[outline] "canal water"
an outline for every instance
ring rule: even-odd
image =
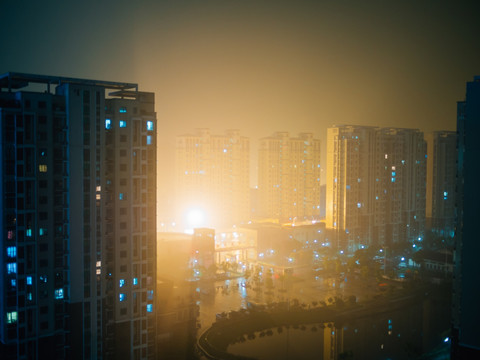
[[[252,335],[244,337],[243,341],[228,346],[227,352],[234,354],[252,357],[261,360],[298,360],[375,359],[414,359],[430,351],[436,346],[442,343],[447,335],[450,320],[448,302],[429,298],[400,310],[378,314],[365,318],[348,320],[341,324],[337,323],[318,323],[269,329],[257,332]]]

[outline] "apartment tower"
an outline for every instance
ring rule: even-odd
[[[227,130],[224,135],[212,135],[209,129],[197,129],[195,133],[178,136],[176,140],[176,213],[184,228],[192,229],[196,227],[211,226],[229,226],[250,220],[250,198],[249,173],[250,141],[247,137],[241,136],[239,130]],[[197,212],[204,219],[191,219],[192,212]]]
[[[457,139],[456,132],[450,131],[437,131],[426,134],[425,138],[427,142],[427,181],[426,204],[426,215],[428,228],[438,235],[453,238],[454,234],[455,215],[456,159],[457,158],[456,145]]]
[[[139,92],[136,84],[14,73],[0,75],[0,92],[2,203],[0,221],[1,274],[0,281],[0,336],[3,358],[34,359],[52,358],[91,359],[151,359],[155,356],[154,307],[156,228],[156,120],[153,93]]]
[[[480,276],[480,268],[478,264],[478,258],[480,251],[480,245],[478,227],[478,218],[480,211],[480,188],[478,182],[480,175],[480,169],[478,165],[480,156],[480,144],[477,137],[480,132],[480,76],[476,76],[473,81],[467,83],[465,101],[457,103],[457,131],[458,135],[457,168],[457,216],[455,234],[455,256],[452,307],[453,320],[452,333],[452,349],[451,360],[470,359],[480,358],[480,338],[478,334],[478,320],[480,316],[480,290],[478,286],[478,280]]]
[[[275,219],[281,222],[291,222],[309,220],[318,220],[320,212],[320,140],[314,138],[312,133],[300,133],[297,138],[292,137],[286,132],[276,132],[272,136],[261,139],[259,149],[259,201],[258,205],[260,217]]]
[[[327,161],[326,226],[334,232],[338,249],[351,252],[363,247],[373,245],[386,246],[399,242],[422,241],[425,223],[425,191],[426,147],[423,137],[423,133],[415,129],[381,128],[361,126],[335,126],[327,129]]]

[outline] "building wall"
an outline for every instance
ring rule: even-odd
[[[334,231],[337,247],[344,250],[355,251],[363,245],[380,245],[403,241],[413,241],[423,236],[425,220],[425,166],[426,148],[422,132],[412,129],[379,128],[359,126],[337,126],[327,129],[326,226]]]
[[[130,84],[24,74],[8,73],[0,78],[0,113],[2,117],[2,183],[9,185],[2,190],[3,207],[2,230],[8,238],[1,237],[1,250],[13,255],[1,266],[13,270],[5,277],[2,270],[1,303],[1,319],[1,339],[4,344],[14,344],[7,352],[14,358],[153,358],[155,354],[154,304],[156,231],[156,123],[153,94],[138,92],[135,84]],[[47,92],[9,91],[30,83],[45,84]],[[105,100],[106,88],[122,91]],[[52,93],[51,84],[57,85]]]
[[[455,216],[456,156],[456,145],[457,139],[456,132],[444,131],[437,131],[426,135],[428,157],[427,158],[427,177],[426,216],[429,223],[429,228],[437,234],[453,237]]]
[[[259,199],[258,208],[260,217],[278,219],[282,222],[290,222],[296,220],[319,219],[320,209],[320,140],[314,139],[312,133],[302,133],[296,138],[291,138],[287,132],[277,132],[273,136],[260,139],[259,156]]]
[[[476,76],[473,81],[467,83],[465,102],[458,102],[457,111],[458,153],[457,164],[457,215],[455,239],[453,302],[452,309],[453,320],[452,343],[452,359],[469,359],[478,358],[480,354],[480,339],[478,335],[478,320],[480,316],[480,310],[478,306],[480,302],[480,291],[477,285],[480,272],[478,265],[478,255],[480,251],[480,243],[478,239],[478,219],[480,199],[480,188],[478,184],[480,173],[478,162],[480,155],[480,148],[477,136],[480,132],[480,77]]]
[[[239,130],[229,130],[223,135],[211,135],[210,129],[197,129],[196,134],[178,136],[176,143],[176,212],[177,220],[182,223],[184,228],[190,229],[200,226],[230,226],[250,219],[250,203],[249,168],[250,142],[248,138],[241,136]],[[193,209],[199,209],[204,212],[205,220],[200,223],[191,224],[187,218],[188,212]]]

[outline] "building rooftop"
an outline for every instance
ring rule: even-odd
[[[105,88],[119,90],[124,92],[129,89],[134,89],[134,91],[138,91],[138,84],[134,83],[115,82],[99,80],[83,79],[66,77],[29,74],[12,72],[8,72],[0,75],[0,90],[5,88],[9,91],[16,90],[29,86],[31,84],[46,84],[48,88],[52,85],[60,85],[65,83],[74,84],[94,86],[100,86]]]

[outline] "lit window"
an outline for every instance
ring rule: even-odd
[[[30,228],[28,229],[26,229],[25,234],[27,237],[31,237],[32,235],[32,229]]]
[[[64,297],[64,293],[63,288],[59,288],[61,289],[55,289],[55,299],[63,299]]]
[[[11,279],[11,285],[12,287],[16,287],[16,279]]]
[[[152,143],[152,136],[151,135],[147,135],[147,145],[151,145]]]
[[[17,272],[17,263],[7,263],[7,274],[16,274]]]
[[[101,200],[101,194],[96,194],[96,200]]]
[[[148,290],[147,292],[147,296],[149,300],[153,300],[153,290]]]
[[[132,281],[133,285],[138,285],[138,278],[134,277],[136,278],[133,278],[133,283]]]
[[[126,113],[127,111],[126,107],[120,107],[119,112],[122,113]]]
[[[40,228],[39,230],[39,234],[40,236],[47,235],[47,229],[45,228]]]
[[[124,200],[124,193],[119,193],[119,200]]]
[[[124,293],[120,293],[119,296],[119,301],[122,302],[126,300],[126,294]]]
[[[7,256],[12,258],[16,257],[16,246],[9,246],[11,247],[7,247]]]
[[[125,279],[120,279],[119,282],[119,287],[121,287],[125,286]]]
[[[47,165],[43,164],[40,164],[39,167],[39,172],[45,173],[46,171],[47,173]]]
[[[33,297],[31,292],[28,292],[27,295],[27,299],[28,301],[32,301]]]
[[[47,277],[46,275],[41,275],[39,278],[40,281],[46,283],[47,283],[48,278]]]
[[[105,122],[105,129],[111,129],[111,119],[106,119]]]
[[[153,121],[147,121],[146,124],[147,131],[152,131],[154,130],[154,126]]]
[[[26,279],[27,286],[28,285],[32,285],[32,278],[31,276],[27,276]]]
[[[120,120],[119,122],[119,126],[120,128],[124,128],[128,125],[127,124],[125,120]]]
[[[15,311],[11,312],[7,312],[7,324],[17,323],[17,312]]]
[[[391,179],[391,182],[395,182],[395,178],[393,176]]]
[[[147,304],[146,308],[147,312],[153,312],[153,304]]]

